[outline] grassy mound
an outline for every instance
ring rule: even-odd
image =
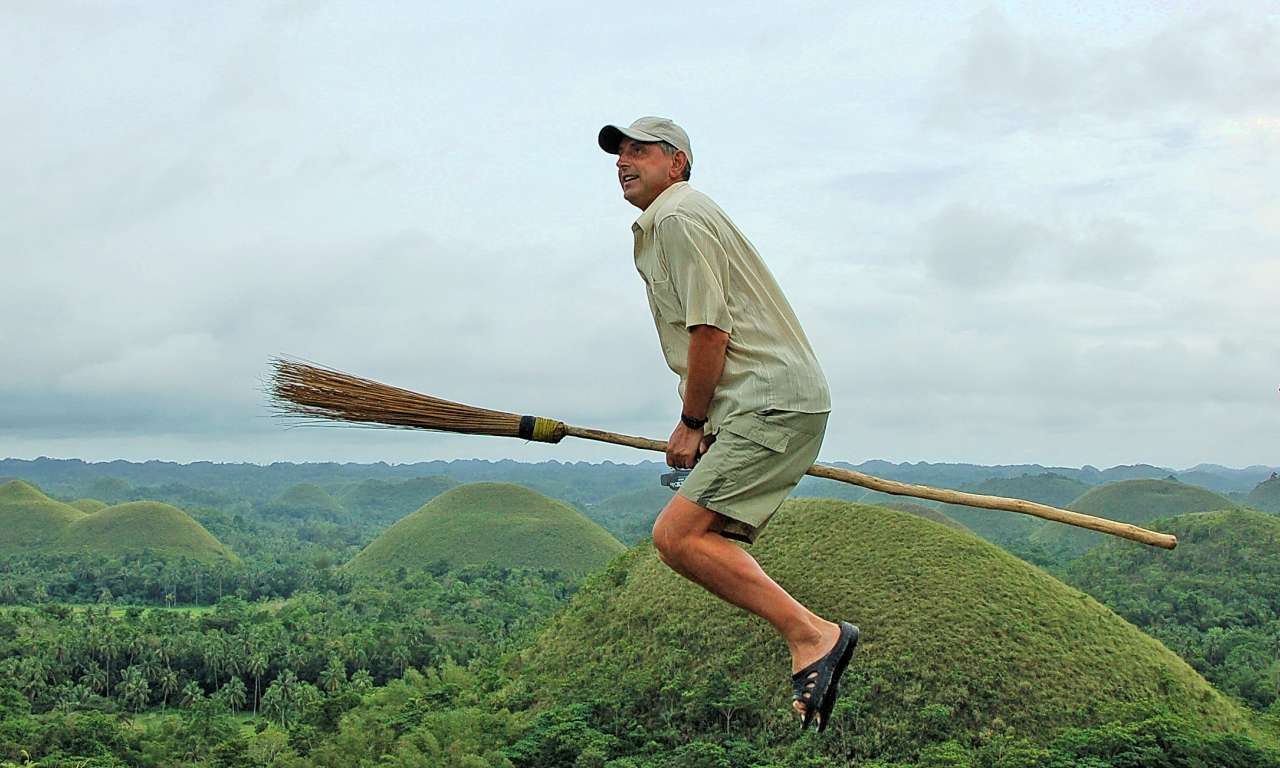
[[[160,502],[138,501],[108,507],[92,515],[83,516],[66,527],[52,546],[62,550],[87,550],[95,554],[118,555],[147,552],[161,559],[184,557],[203,562],[237,561],[236,556],[197,522],[180,509]]]
[[[457,480],[444,476],[427,476],[398,481],[370,479],[349,485],[338,492],[336,497],[341,506],[364,521],[390,523],[401,519],[419,508],[435,497],[457,486]]]
[[[53,540],[70,524],[86,515],[81,510],[50,498],[34,486],[21,480],[11,480],[0,486],[0,545],[0,553],[21,553],[39,549]]]
[[[1271,477],[1254,488],[1247,497],[1246,503],[1256,509],[1273,513],[1280,513],[1280,475],[1273,473]]]
[[[87,514],[93,514],[110,506],[106,503],[97,499],[87,498],[83,498],[69,503],[71,506]]]
[[[827,736],[806,745],[829,760],[914,759],[926,746],[953,739],[969,746],[1003,734],[1045,741],[1065,727],[1099,724],[1140,706],[1162,705],[1213,730],[1251,732],[1242,710],[1213,689],[1180,658],[1096,601],[977,537],[902,513],[836,500],[800,499],[789,502],[752,551],[769,573],[803,602],[824,615],[851,619],[863,627],[863,643],[841,687],[844,693]],[[502,693],[507,705],[535,710],[585,704],[595,726],[623,740],[661,731],[691,739],[718,738],[727,731],[771,746],[780,761],[797,737],[789,715],[789,658],[784,644],[766,624],[723,603],[669,571],[648,545],[637,547],[591,579],[535,643],[507,659],[514,682]]]
[[[876,505],[889,509],[910,514],[949,526],[958,530],[966,530],[965,526],[935,508],[922,504],[903,501],[888,501]]]
[[[346,511],[336,499],[320,487],[309,483],[301,483],[292,486],[266,504],[262,510],[263,514],[297,518],[307,518],[316,517],[329,520],[337,520],[346,516]]]
[[[992,478],[973,485],[966,486],[963,490],[974,493],[1027,500],[1062,508],[1091,489],[1089,485],[1078,480],[1053,473],[1044,473],[1036,475],[1028,474],[1013,478]],[[1013,513],[952,505],[946,505],[943,509],[945,513],[985,539],[1004,546],[1018,546],[1029,540],[1033,533],[1045,524],[1035,517]]]
[[[1156,522],[1160,528],[1179,536],[1180,547],[1170,552],[1113,540],[1093,549],[1071,565],[1069,580],[1172,648],[1223,691],[1238,696],[1261,711],[1277,700],[1276,676],[1280,671],[1280,580],[1280,517],[1248,509],[1192,513]]]
[[[1155,519],[1194,512],[1236,508],[1236,504],[1228,498],[1199,487],[1171,480],[1128,480],[1108,484],[1092,489],[1071,503],[1068,508],[1074,511],[1146,527]],[[1046,524],[1032,533],[1031,540],[1061,559],[1073,558],[1110,538],[1105,534],[1060,524]]]
[[[494,564],[499,566],[558,569],[568,573],[586,573],[602,566],[626,548],[600,527],[569,506],[521,486],[501,483],[475,483],[461,486],[440,495],[387,530],[363,550],[347,566],[352,572],[363,575],[392,573],[402,567],[412,571],[440,562],[453,566]]]

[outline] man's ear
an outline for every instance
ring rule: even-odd
[[[688,166],[688,155],[682,150],[677,150],[672,157],[674,164],[676,162],[674,176],[676,178],[683,178],[684,169]],[[682,159],[683,163],[677,162]]]

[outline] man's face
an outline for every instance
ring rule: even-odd
[[[681,179],[678,155],[668,157],[657,143],[638,142],[624,137],[620,145],[616,164],[619,179],[625,199],[642,210],[646,209],[664,190]]]

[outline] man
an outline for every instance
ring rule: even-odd
[[[802,718],[802,730],[815,721],[823,731],[838,694],[838,682],[857,644],[858,628],[846,622],[835,623],[815,615],[772,580],[746,551],[730,540],[752,543],[818,455],[830,409],[828,385],[809,343],[782,292],[755,249],[711,199],[689,186],[693,156],[686,132],[669,119],[644,116],[625,128],[607,124],[598,134],[600,148],[618,156],[616,167],[624,198],[643,212],[633,225],[635,264],[643,280],[667,365],[680,377],[681,416],[668,442],[667,464],[693,471],[654,524],[653,541],[664,564],[721,598],[768,621],[785,639],[791,651],[795,710]]]

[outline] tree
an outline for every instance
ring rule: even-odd
[[[259,700],[260,682],[268,667],[268,655],[264,652],[255,652],[250,655],[246,668],[249,674],[253,676],[255,682],[253,712],[256,717]]]
[[[125,671],[117,688],[120,697],[125,706],[130,708],[135,712],[140,711],[149,702],[150,688],[148,681],[140,668],[136,666],[130,666]]]
[[[169,696],[175,693],[179,690],[180,682],[177,674],[172,668],[167,668],[161,674],[159,679],[160,689],[162,693],[162,710],[167,707],[167,700]]]
[[[205,694],[203,689],[198,682],[193,680],[187,683],[182,690],[182,696],[180,702],[180,706],[188,709],[205,698]]]
[[[320,673],[320,679],[322,687],[327,691],[332,693],[342,687],[346,680],[346,669],[341,661],[336,654],[330,657],[328,664],[324,670]]]
[[[223,701],[226,706],[234,712],[242,708],[246,702],[246,687],[240,678],[234,676],[218,693],[219,698]]]

